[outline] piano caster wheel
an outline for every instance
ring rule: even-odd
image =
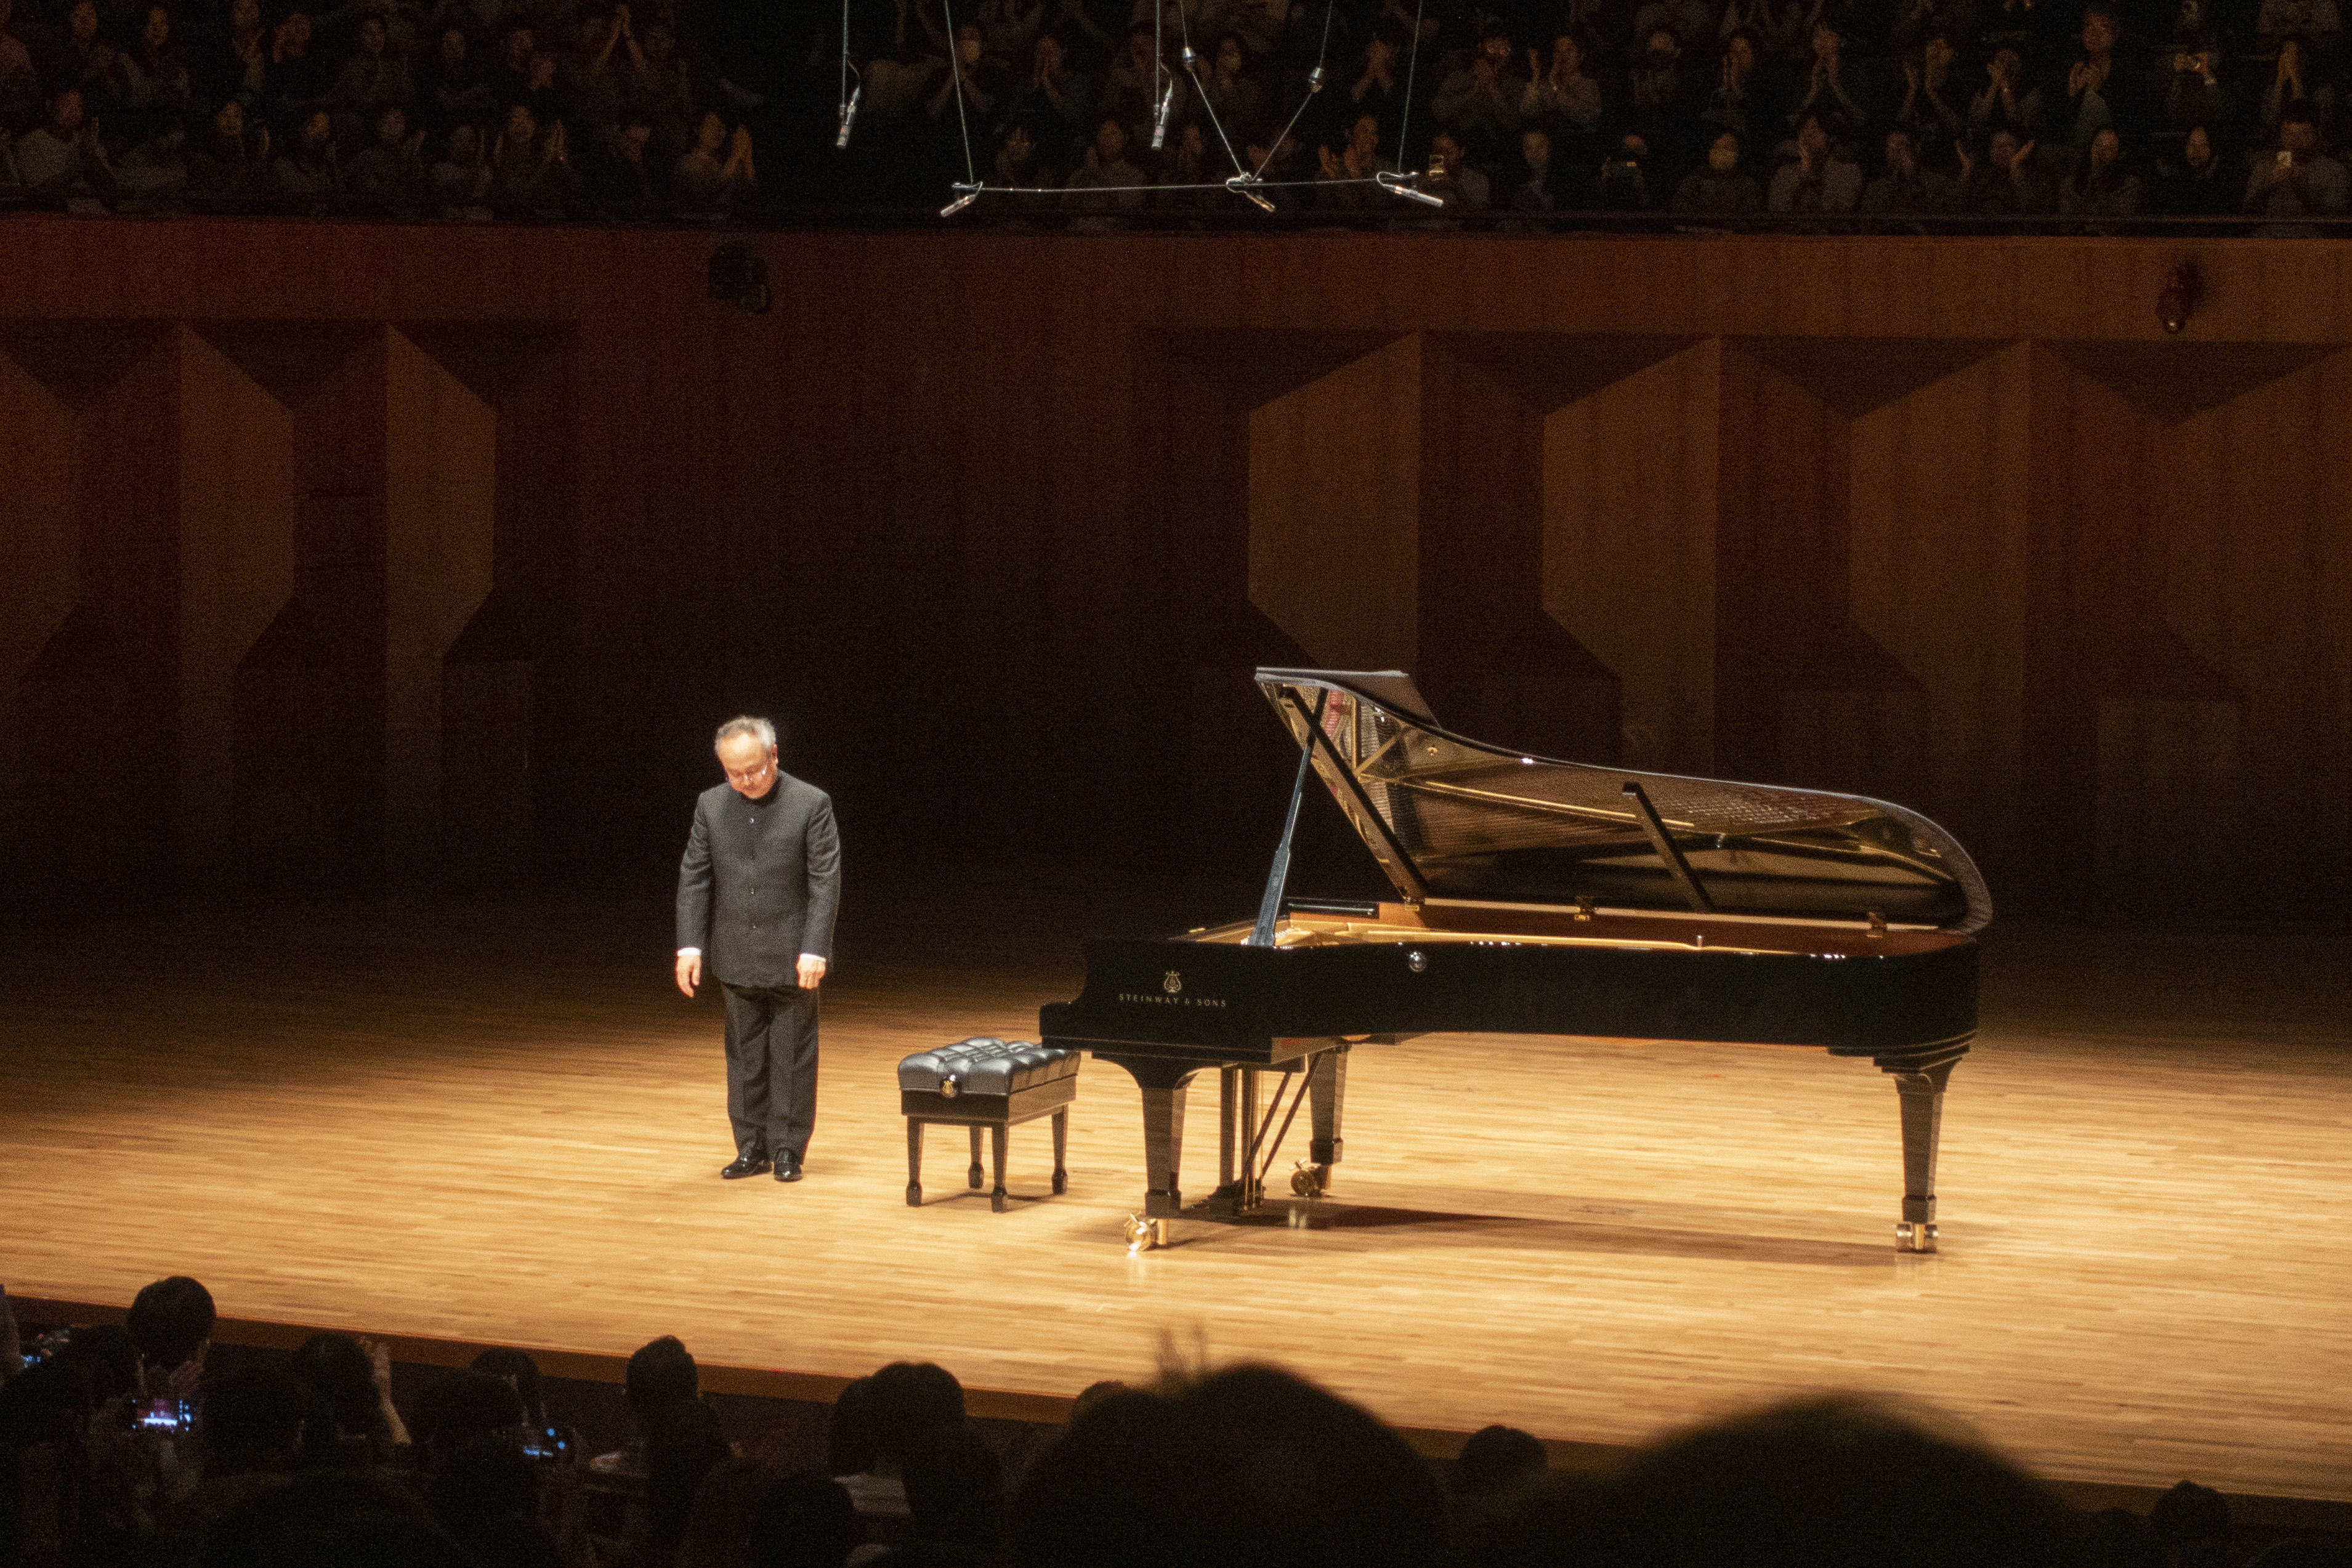
[[[1165,1219],[1152,1219],[1130,1213],[1123,1225],[1129,1255],[1134,1255],[1165,1247],[1167,1243],[1167,1223]]]
[[[1296,1163],[1291,1177],[1291,1188],[1294,1194],[1309,1200],[1320,1197],[1328,1192],[1329,1184],[1329,1166],[1301,1160]]]
[[[1937,1226],[1933,1222],[1915,1223],[1903,1220],[1896,1225],[1898,1252],[1931,1254],[1937,1251]]]

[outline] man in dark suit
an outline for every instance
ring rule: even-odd
[[[779,769],[773,726],[764,719],[744,717],[720,726],[714,747],[728,781],[701,794],[681,866],[677,903],[676,984],[690,998],[703,978],[705,952],[725,998],[729,1109],[738,1156],[719,1173],[730,1180],[772,1170],[779,1182],[799,1181],[813,1125],[817,1070],[818,986],[827,968],[839,887],[838,840],[828,795]]]

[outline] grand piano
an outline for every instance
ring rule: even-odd
[[[1808,1045],[1836,1058],[1868,1058],[1897,1089],[1905,1184],[1895,1245],[1911,1253],[1937,1250],[1935,1170],[1942,1095],[1977,1026],[1977,942],[1991,904],[1969,856],[1942,827],[1903,807],[1863,797],[1552,761],[1480,742],[1443,729],[1406,674],[1265,668],[1255,679],[1302,751],[1286,821],[1256,917],[1159,939],[1089,941],[1081,994],[1041,1009],[1041,1038],[1119,1065],[1140,1086],[1149,1188],[1128,1233],[1135,1250],[1166,1245],[1173,1218],[1242,1219],[1264,1205],[1266,1181],[1303,1103],[1308,1113],[1307,1152],[1290,1174],[1294,1194],[1320,1197],[1341,1157],[1344,1092],[1350,1050],[1438,1031]],[[1327,787],[1394,888],[1394,900],[1346,905],[1286,899],[1291,848],[1310,773]],[[1190,1082],[1209,1069],[1220,1075],[1220,1181],[1207,1203],[1187,1211],[1180,1179]]]

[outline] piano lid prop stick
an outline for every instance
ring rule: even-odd
[[[1699,882],[1679,847],[1675,845],[1642,785],[1637,781],[1626,780],[1622,792],[1632,801],[1636,816],[1649,839],[1695,911],[1703,914],[1715,912],[1715,905]]]
[[[1245,945],[1270,946],[1274,944],[1274,932],[1285,890],[1300,804],[1310,769],[1313,749],[1311,742],[1302,746],[1300,761],[1290,796],[1285,826],[1273,861],[1254,929]],[[1329,693],[1320,693],[1309,722],[1311,728],[1318,728]]]

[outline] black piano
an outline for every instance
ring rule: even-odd
[[[1157,940],[1090,940],[1082,994],[1040,1011],[1045,1043],[1087,1050],[1129,1071],[1141,1089],[1149,1188],[1128,1237],[1136,1249],[1166,1244],[1169,1221],[1186,1214],[1179,1173],[1188,1085],[1204,1069],[1220,1074],[1220,1185],[1189,1217],[1239,1219],[1263,1205],[1267,1177],[1303,1103],[1308,1113],[1307,1152],[1290,1177],[1299,1196],[1320,1196],[1342,1154],[1341,1118],[1350,1048],[1433,1032],[1483,1032],[1805,1045],[1874,1062],[1897,1088],[1906,1184],[1896,1246],[1917,1253],[1936,1250],[1935,1167],[1942,1091],[1977,1028],[1977,932],[1990,921],[1990,900],[1967,852],[1939,826],[1906,808],[1863,797],[1593,766],[1527,755],[1446,731],[1403,673],[1260,669],[1255,680],[1302,749],[1287,817],[1256,917]],[[1324,783],[1395,889],[1395,900],[1352,905],[1286,900],[1291,847],[1309,772]],[[1263,1077],[1282,1075],[1262,1110]]]

